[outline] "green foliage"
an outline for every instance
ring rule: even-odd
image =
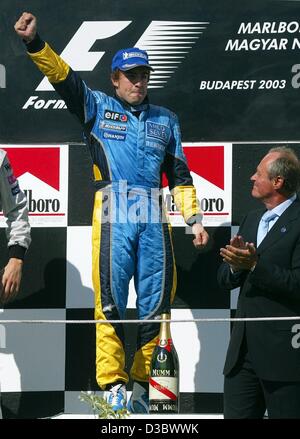
[[[79,397],[80,400],[89,404],[93,411],[96,416],[101,419],[122,419],[126,418],[130,416],[130,412],[125,408],[120,410],[114,411],[109,403],[102,397],[98,396],[94,393],[90,392],[81,392],[81,394]]]

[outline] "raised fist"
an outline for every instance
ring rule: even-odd
[[[32,41],[34,38],[36,34],[37,30],[37,21],[35,16],[30,13],[26,12],[24,12],[15,24],[14,28],[17,34],[28,43]]]

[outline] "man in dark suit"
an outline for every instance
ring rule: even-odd
[[[250,212],[243,220],[238,233],[225,248],[221,248],[220,253],[224,261],[218,272],[218,280],[221,287],[228,290],[240,287],[236,318],[285,317],[300,316],[300,201],[296,194],[300,186],[300,162],[292,149],[283,147],[272,148],[259,164],[255,173],[251,178],[253,184],[252,195],[264,204],[265,208]],[[283,320],[245,321],[234,323],[224,369],[224,418],[263,418],[266,408],[269,418],[300,418],[300,345],[299,338],[300,320]]]

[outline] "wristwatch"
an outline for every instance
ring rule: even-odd
[[[197,223],[202,223],[203,215],[201,214],[196,214],[192,216],[186,221],[187,225],[192,226]]]

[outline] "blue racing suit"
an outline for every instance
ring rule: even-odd
[[[93,161],[96,189],[94,204],[92,242],[93,250],[92,265],[95,296],[95,319],[119,320],[124,318],[127,304],[129,280],[133,277],[137,296],[136,302],[139,319],[152,319],[169,309],[176,290],[176,272],[169,224],[164,219],[164,213],[159,190],[161,186],[161,173],[165,172],[177,206],[187,221],[200,213],[195,191],[182,149],[179,125],[176,115],[163,107],[151,105],[146,99],[141,105],[132,107],[116,97],[111,97],[102,92],[90,90],[85,83],[46,43],[37,37],[27,45],[29,54],[33,61],[46,76],[66,103],[69,110],[79,118],[84,130],[84,136]],[[104,389],[107,384],[119,381],[129,381],[125,369],[124,337],[122,324],[96,324],[96,371],[98,384]],[[137,347],[131,371],[132,379],[140,381],[148,381],[151,357],[159,329],[159,324],[140,324],[138,328]]]

